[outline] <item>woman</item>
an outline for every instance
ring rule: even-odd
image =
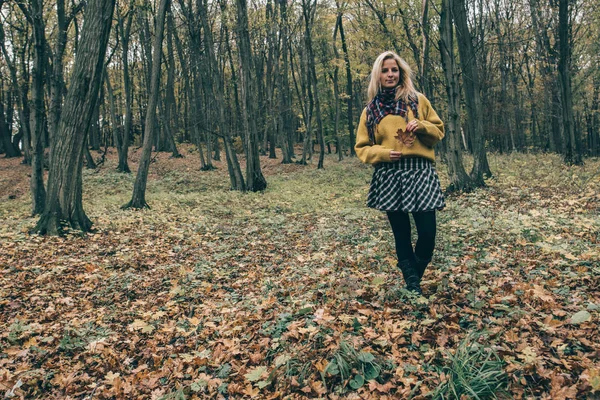
[[[427,266],[431,260],[435,244],[436,226],[436,210],[442,209],[445,204],[438,177],[434,167],[435,156],[433,146],[444,137],[443,123],[425,96],[415,90],[411,78],[412,71],[406,62],[393,52],[384,52],[378,56],[374,63],[368,88],[368,103],[362,114],[357,132],[356,152],[360,160],[375,167],[367,202],[367,206],[386,212],[394,234],[398,265],[401,270],[408,290],[421,294],[420,282]],[[418,233],[418,238],[414,250],[411,241],[411,225],[408,213],[412,213]]]

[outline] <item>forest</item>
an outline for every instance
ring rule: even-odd
[[[497,398],[592,399],[600,397],[600,346],[593,338],[600,326],[600,113],[600,14],[594,1],[570,0],[320,0],[55,0],[0,0],[0,392],[7,398],[137,398],[160,399],[227,398],[397,398],[434,399]],[[365,207],[371,169],[357,160],[353,145],[374,59],[385,50],[393,50],[410,64],[416,89],[425,94],[445,124],[445,137],[436,147],[436,165],[447,200],[447,208],[439,213],[436,257],[424,280],[422,297],[405,292],[394,258],[393,241],[385,216]]]

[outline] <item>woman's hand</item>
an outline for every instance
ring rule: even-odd
[[[414,133],[418,128],[418,121],[415,119],[414,119],[407,123],[405,131],[406,130],[407,132]]]
[[[393,161],[391,162],[400,160],[402,153],[398,151],[391,150],[390,153],[390,160]]]

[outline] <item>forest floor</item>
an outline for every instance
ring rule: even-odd
[[[217,171],[199,172],[198,153],[184,146],[182,160],[159,154],[151,165],[146,198],[152,209],[137,211],[119,209],[130,199],[135,175],[115,173],[116,155],[113,151],[97,170],[84,170],[83,207],[94,224],[94,233],[69,232],[64,237],[42,237],[28,233],[37,220],[30,215],[29,168],[16,160],[0,159],[0,392],[6,398],[50,399],[337,398],[465,398],[478,397],[564,399],[600,398],[600,174],[600,159],[588,159],[582,167],[566,167],[556,155],[488,155],[495,176],[485,189],[447,197],[447,208],[438,214],[438,235],[435,257],[423,280],[424,296],[419,298],[405,291],[395,261],[392,236],[384,215],[365,206],[371,170],[354,159],[326,158],[324,170],[316,170],[316,158],[308,167],[261,158],[269,188],[263,193],[230,192],[226,165],[217,161]],[[442,184],[448,184],[444,165],[437,165]],[[139,151],[132,151],[130,165],[134,171]]]

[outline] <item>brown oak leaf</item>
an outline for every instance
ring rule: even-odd
[[[414,133],[405,131],[404,132],[401,128],[397,130],[397,135],[395,136],[396,140],[401,143],[405,146],[408,147],[412,147],[414,143],[416,137]]]

